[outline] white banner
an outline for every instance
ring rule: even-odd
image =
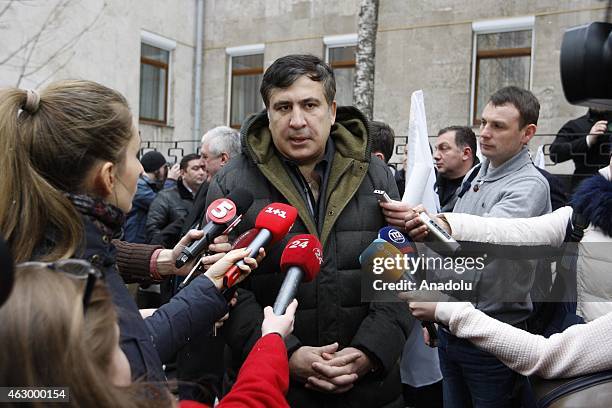
[[[404,195],[402,201],[407,203],[411,206],[415,206],[419,204],[423,204],[427,211],[433,214],[438,213],[440,208],[438,196],[434,191],[434,187],[436,179],[433,159],[428,139],[426,116],[422,89],[413,93],[411,97],[411,104],[407,147],[408,151],[406,177],[406,185]]]

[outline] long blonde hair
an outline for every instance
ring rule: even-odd
[[[109,293],[104,284],[97,282],[85,314],[82,305],[84,283],[43,267],[28,266],[17,270],[12,294],[0,310],[0,384],[9,387],[69,387],[70,397],[70,406],[77,407],[99,406],[104,407],[171,407],[172,403],[167,392],[161,387],[136,383],[128,387],[116,387],[111,380],[109,374],[112,352],[117,343],[115,327],[117,316]]]
[[[126,100],[120,93],[91,81],[72,80],[53,83],[42,91],[37,104],[28,99],[28,91],[15,88],[0,90],[0,173],[3,179],[0,185],[0,231],[8,242],[17,262],[31,259],[34,252],[39,249],[50,229],[56,241],[40,258],[50,260],[69,257],[74,254],[83,237],[83,230],[79,215],[63,192],[85,193],[87,176],[97,162],[106,160],[120,165],[123,161],[126,148],[133,134],[132,117]]]

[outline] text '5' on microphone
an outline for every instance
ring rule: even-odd
[[[281,315],[285,313],[286,309],[296,296],[298,285],[302,282],[308,282],[314,279],[319,272],[323,261],[321,245],[319,241],[314,235],[306,234],[301,234],[294,237],[286,246],[282,254],[280,264],[281,269],[286,275],[273,306],[273,311],[275,315]]]
[[[297,217],[297,209],[287,204],[281,203],[272,203],[263,208],[258,215],[255,221],[255,227],[258,231],[256,236],[250,242],[247,246],[250,250],[248,257],[256,257],[260,249],[273,244],[283,239],[293,225]],[[237,264],[232,266],[225,274],[224,279],[224,287],[227,289],[235,285],[241,274],[241,270],[237,265],[245,264],[241,259]]]
[[[206,216],[208,223],[200,230],[204,232],[203,237],[193,242],[183,250],[175,262],[176,267],[180,268],[203,253],[213,241],[218,236],[229,233],[241,220],[242,216],[248,209],[251,205],[253,201],[253,196],[249,191],[242,189],[236,189],[230,193],[227,197],[218,199],[211,203],[207,210]]]

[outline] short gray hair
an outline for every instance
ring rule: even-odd
[[[219,126],[210,130],[203,135],[201,141],[202,144],[207,143],[209,151],[216,156],[226,153],[232,158],[240,154],[241,150],[240,139],[240,135],[238,131],[232,128],[225,126]]]

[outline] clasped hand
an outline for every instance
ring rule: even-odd
[[[323,392],[338,394],[346,392],[352,388],[357,380],[371,371],[372,364],[368,356],[360,350],[352,347],[347,347],[338,351],[338,342],[325,346],[317,347],[301,346],[291,357],[289,363],[292,376],[299,381],[305,383],[305,387],[311,389]]]

